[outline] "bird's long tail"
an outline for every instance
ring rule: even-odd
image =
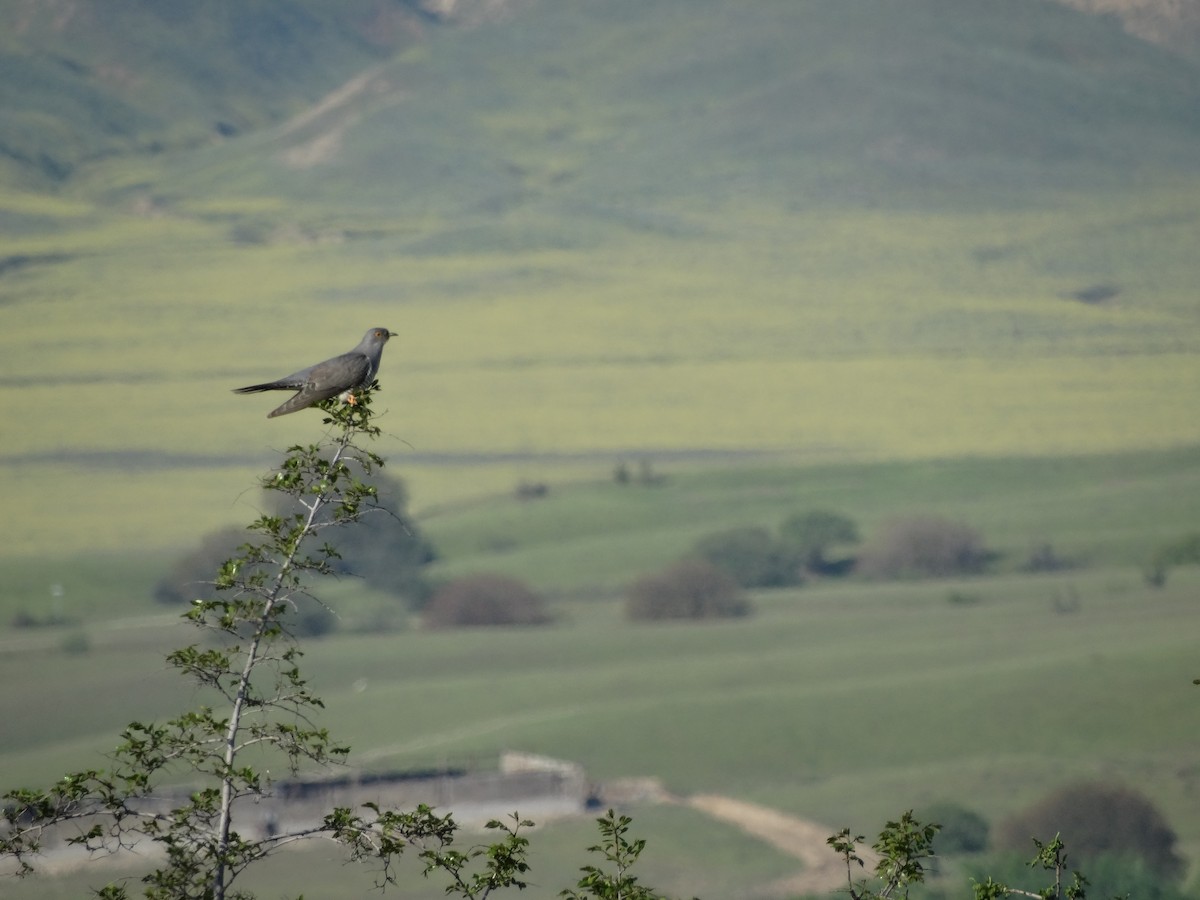
[[[233,392],[243,394],[262,392],[273,390],[295,390],[299,388],[296,385],[279,382],[273,382],[247,386],[233,389]]]

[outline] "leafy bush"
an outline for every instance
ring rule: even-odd
[[[860,540],[858,527],[853,520],[839,513],[823,510],[796,514],[785,520],[780,527],[781,539],[794,550],[807,570],[816,574],[841,574],[849,569],[852,559],[832,560],[829,555],[833,548],[857,544]]]
[[[441,628],[508,625],[539,625],[550,621],[543,598],[518,580],[504,575],[482,574],[455,579],[434,592],[424,610],[424,622],[428,628]]]
[[[696,555],[727,573],[742,587],[771,587],[793,585],[801,581],[802,562],[798,553],[773,536],[765,529],[757,527],[740,527],[710,534],[699,540],[695,546]]]
[[[967,853],[979,853],[987,848],[989,833],[989,824],[985,818],[976,812],[954,802],[941,802],[928,807],[919,817],[923,820],[940,824],[940,829],[933,843],[938,853],[944,854]]]
[[[703,560],[689,559],[678,562],[659,572],[643,576],[632,584],[627,593],[625,609],[628,618],[639,621],[648,621],[672,619],[695,619],[744,616],[751,612],[751,606],[732,577],[721,569]]]
[[[1175,852],[1176,836],[1163,815],[1147,797],[1133,789],[1099,783],[1086,783],[1063,788],[1001,823],[996,829],[994,843],[998,850],[1019,850],[1028,842],[1030,835],[1060,833],[1079,859],[1092,861],[1103,855],[1123,855],[1138,858],[1158,876],[1171,880],[1182,874],[1184,862]]]
[[[1072,845],[1067,860],[1070,869],[1077,869],[1082,866],[1087,878],[1087,897],[1104,898],[1125,898],[1129,900],[1193,900],[1192,896],[1183,892],[1171,881],[1154,872],[1138,857],[1118,854],[1100,854],[1089,858],[1077,866],[1078,854]],[[990,877],[1013,889],[1027,892],[1024,896],[1046,896],[1035,892],[1044,887],[1044,877],[1031,867],[1024,852],[1011,852],[988,857],[973,864],[969,870],[971,879],[979,883]]]
[[[979,573],[992,555],[984,547],[981,535],[968,525],[934,516],[908,516],[890,521],[865,547],[859,559],[858,569],[871,577],[928,576],[936,577]]]

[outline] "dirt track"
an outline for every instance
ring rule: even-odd
[[[835,830],[811,821],[791,816],[767,807],[717,795],[693,795],[682,802],[714,818],[735,825],[748,834],[803,862],[804,871],[762,887],[758,893],[768,896],[790,896],[833,891],[846,886],[847,874],[843,863],[827,844],[826,839]],[[877,858],[870,850],[860,850],[867,872],[876,864]]]

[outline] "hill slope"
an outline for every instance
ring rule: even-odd
[[[354,125],[338,131],[339,158],[281,188],[291,194],[379,204],[426,193],[495,205],[546,195],[581,199],[686,192],[709,198],[744,193],[879,200],[891,192],[1093,185],[1162,166],[1193,168],[1200,127],[1200,68],[1124,32],[1115,18],[1082,14],[1042,0],[1018,0],[1001,6],[984,0],[838,3],[833,0],[741,5],[722,0],[656,3],[502,2],[457,3],[285,0],[245,7],[204,0],[168,6],[144,1],[113,8],[87,0],[41,7],[7,0],[0,4],[0,99],[6,116],[0,155],[16,173],[62,180],[84,162],[131,151],[159,153],[253,131],[299,109],[403,47],[421,43],[427,50],[395,63],[363,103],[346,107]],[[479,7],[505,9],[481,28],[428,30],[436,12],[464,17]],[[236,142],[214,175],[261,160],[259,144]],[[242,189],[271,182],[261,171],[237,182]]]
[[[227,145],[168,169],[160,185],[168,192],[265,192],[330,206],[489,215],[549,203],[560,216],[611,214],[613,204],[677,202],[705,208],[749,196],[799,204],[927,202],[952,196],[1009,202],[1049,188],[1088,189],[1131,182],[1151,171],[1196,171],[1200,126],[1200,67],[1125,33],[1118,21],[1035,0],[996,4],[985,0],[839,3],[834,0],[743,5],[717,0],[651,4],[614,0],[601,3],[531,2],[510,17],[485,27],[441,32],[419,53],[402,55],[380,74],[372,90],[322,127]],[[289,168],[287,150],[310,146],[324,134],[327,150]]]
[[[164,4],[147,0],[116,4],[85,0],[39,4],[5,0],[0,3],[0,156],[11,178],[51,184],[69,176],[80,164],[114,154],[162,152],[255,129],[319,98],[321,94],[415,37],[423,17],[419,3],[382,3],[358,0],[334,4],[317,0],[277,0],[271,3],[233,4],[211,0]]]

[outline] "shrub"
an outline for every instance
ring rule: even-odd
[[[424,609],[424,622],[427,627],[438,628],[509,625],[539,625],[550,621],[543,598],[517,579],[498,574],[481,574],[453,580],[435,591]]]
[[[780,528],[780,535],[785,544],[791,546],[800,559],[801,563],[808,571],[819,574],[842,574],[849,569],[852,560],[830,560],[829,553],[835,547],[858,544],[860,537],[856,522],[845,516],[831,511],[820,510],[791,516],[783,522]]]
[[[175,605],[186,604],[197,598],[210,600],[217,594],[212,584],[214,575],[224,561],[236,555],[238,547],[247,542],[247,533],[244,528],[228,527],[203,536],[199,547],[175,561],[170,570],[156,585],[153,591],[153,598],[160,603]]]
[[[1027,845],[1030,835],[1060,833],[1078,857],[1085,860],[1094,859],[1106,854],[1139,857],[1151,871],[1164,878],[1173,879],[1182,874],[1184,862],[1175,852],[1176,836],[1163,815],[1146,796],[1132,789],[1098,783],[1083,783],[1058,790],[1027,809],[1014,815],[1000,824],[995,831],[995,847],[1000,850],[1020,850]]]
[[[765,529],[757,527],[740,527],[710,534],[700,539],[695,546],[696,555],[726,572],[742,587],[771,587],[793,585],[800,582],[801,559],[795,551],[774,537]]]
[[[691,559],[678,562],[659,572],[642,576],[629,587],[626,600],[626,616],[632,620],[647,621],[671,619],[695,619],[744,616],[751,612],[751,606],[732,577],[721,569],[703,560]]]
[[[1106,853],[1080,860],[1075,847],[1067,845],[1066,864],[1068,870],[1084,871],[1087,881],[1086,897],[1099,899],[1120,898],[1127,900],[1194,900],[1194,895],[1184,893],[1174,882],[1155,873],[1138,857]],[[1036,893],[1045,889],[1045,876],[1030,865],[1027,851],[1014,851],[976,861],[968,869],[969,878],[976,882],[983,882],[989,877],[1014,890],[1010,896],[1049,897],[1072,897],[1067,892]],[[1062,886],[1066,888],[1065,872]]]
[[[989,825],[986,819],[976,812],[954,802],[943,802],[932,805],[919,816],[922,820],[936,823],[941,826],[934,842],[936,850],[943,854],[966,853],[977,853],[986,849],[988,841]]]
[[[968,525],[934,516],[910,516],[890,521],[864,549],[858,564],[859,570],[872,577],[927,576],[936,577],[976,573],[982,570],[991,555],[984,547],[981,535]]]

